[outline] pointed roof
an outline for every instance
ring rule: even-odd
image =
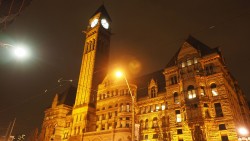
[[[64,104],[69,106],[73,106],[75,101],[76,94],[76,90],[77,90],[75,86],[71,85],[65,85],[61,90],[58,95],[58,100],[57,105]]]
[[[147,74],[137,78],[134,80],[137,86],[137,98],[147,97],[148,95],[148,86],[152,79],[157,83],[158,91],[158,93],[164,92],[166,91],[165,86],[166,83],[164,73],[163,75],[163,70],[158,70],[158,71],[150,73],[151,74]]]
[[[96,11],[92,16],[92,17],[99,13],[101,13],[101,15],[105,17],[110,21],[112,21],[103,3]]]
[[[216,52],[220,54],[221,54],[218,48],[211,48],[198,40],[192,36],[190,35],[189,35],[185,42],[189,44],[194,48],[200,52],[201,56],[202,57],[209,54]],[[176,53],[168,63],[166,66],[166,67],[170,67],[176,65],[176,60],[177,62],[178,55],[181,49],[181,46]]]

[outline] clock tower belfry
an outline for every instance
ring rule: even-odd
[[[110,43],[111,29],[110,30],[111,19],[106,10],[103,4],[94,14],[89,20],[89,24],[85,32],[86,34],[86,39],[84,47],[83,55],[78,85],[77,93],[73,110],[72,114],[73,122],[71,135],[76,137],[83,134],[84,132],[88,132],[95,131],[96,125],[96,111],[95,111],[97,95],[97,89],[98,85],[102,82],[107,73],[109,54]]]

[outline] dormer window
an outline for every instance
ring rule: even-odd
[[[158,89],[156,81],[153,79],[152,78],[148,87],[148,95],[150,98],[154,98],[157,97]]]

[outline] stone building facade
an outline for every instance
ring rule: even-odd
[[[48,141],[52,140],[61,141],[131,141],[132,113],[132,102],[130,91],[136,97],[135,102],[135,111],[136,133],[136,140],[145,141],[237,141],[239,135],[237,129],[240,127],[250,128],[250,121],[249,110],[245,96],[238,84],[227,68],[221,52],[218,48],[211,48],[191,36],[188,37],[164,69],[136,78],[128,80],[128,86],[125,80],[114,78],[113,72],[108,72],[108,64],[111,30],[111,19],[104,6],[101,6],[89,20],[89,25],[86,31],[86,38],[77,91],[70,87],[62,94],[56,95],[53,101],[52,106],[45,111],[45,115],[40,136],[40,141]]]

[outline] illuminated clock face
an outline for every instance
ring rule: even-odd
[[[102,19],[101,22],[102,26],[106,29],[110,28],[109,27],[109,24],[106,19]]]
[[[91,23],[90,27],[91,25],[91,29],[92,28],[96,26],[98,22],[98,19],[94,19]]]

